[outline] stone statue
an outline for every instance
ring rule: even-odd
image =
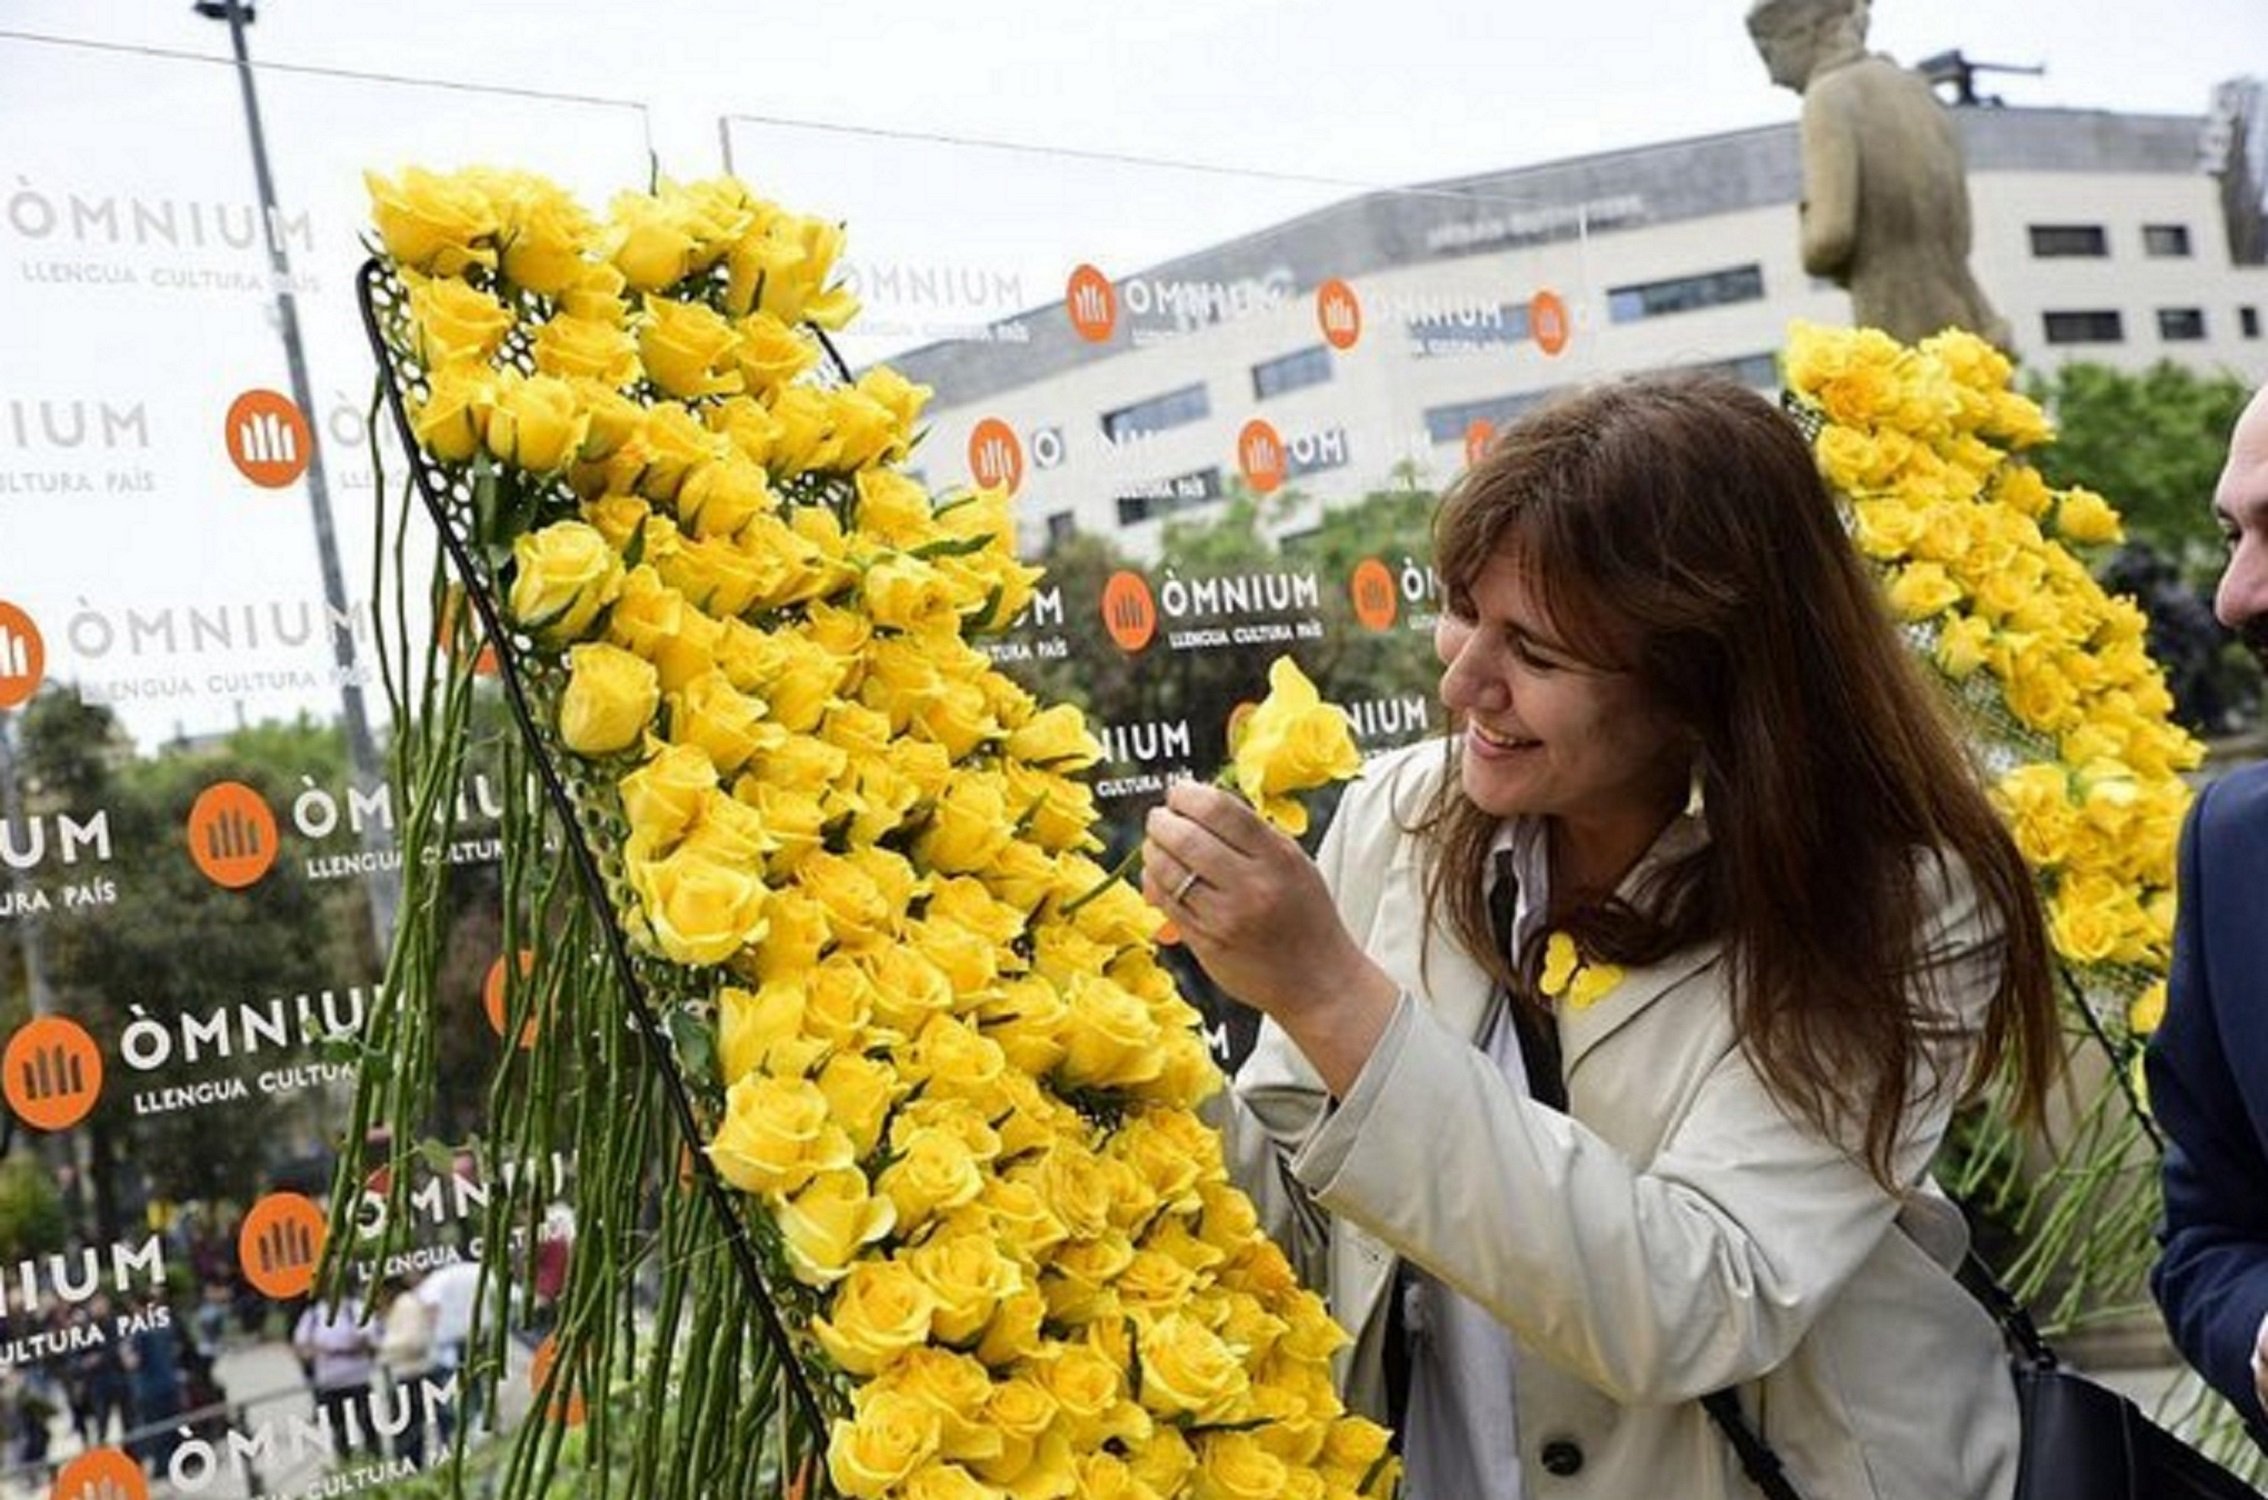
[[[1926,81],[1886,57],[1863,50],[1869,0],[1755,0],[1746,21],[1773,82],[1802,94],[1801,136],[1803,168],[1800,243],[1804,268],[1848,288],[1858,324],[1877,327],[1910,344],[1955,324],[2008,349],[2009,329],[1987,300],[1968,269],[1972,225],[1961,146],[1952,120]]]

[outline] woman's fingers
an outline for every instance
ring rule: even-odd
[[[1242,799],[1220,788],[1192,780],[1174,783],[1168,790],[1164,808],[1204,828],[1211,836],[1238,854],[1257,855],[1267,848],[1275,834]]]

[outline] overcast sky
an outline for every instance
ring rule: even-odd
[[[1112,6],[1089,0],[881,0],[792,5],[714,0],[524,0],[511,4],[463,0],[262,0],[251,44],[258,59],[610,96],[648,103],[664,168],[686,175],[716,164],[716,116],[729,112],[1146,155],[1383,183],[1423,180],[1790,118],[1796,101],[1769,86],[1741,28],[1746,0],[1395,0],[1145,0]],[[2268,3],[2247,0],[1877,0],[1872,45],[1907,62],[1954,47],[1976,60],[2047,66],[2047,76],[1988,79],[2011,103],[2201,113],[2217,79],[2268,69]],[[5,29],[225,54],[226,27],[194,16],[187,0],[97,4],[84,0],[0,0]]]

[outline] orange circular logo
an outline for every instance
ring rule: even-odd
[[[36,625],[25,611],[10,602],[0,599],[0,709],[14,708],[30,699],[41,685],[45,667],[44,640]]]
[[[1326,340],[1335,350],[1349,350],[1358,342],[1363,324],[1360,303],[1352,287],[1343,280],[1334,278],[1324,282],[1317,290],[1316,305],[1318,322]]]
[[[491,965],[483,982],[484,1007],[490,1026],[499,1038],[504,1037],[508,1013],[505,957],[500,954]],[[536,1020],[532,1014],[523,1022],[517,1045],[523,1049],[534,1047],[537,1036]],[[518,967],[521,978],[525,979],[533,971],[535,956],[532,950],[521,949],[518,956]]]
[[[1112,574],[1101,595],[1101,611],[1106,628],[1115,644],[1128,653],[1141,651],[1153,639],[1157,624],[1157,610],[1152,592],[1141,574],[1130,570],[1122,570]]]
[[[87,1451],[74,1458],[59,1471],[50,1493],[50,1500],[148,1500],[149,1491],[140,1463],[118,1448],[105,1447]]]
[[[969,470],[978,485],[987,488],[1004,488],[1011,496],[1017,491],[1023,475],[1024,461],[1020,443],[1014,431],[999,418],[985,418],[976,424],[969,437],[967,455]]]
[[[1281,486],[1286,476],[1286,455],[1283,441],[1271,424],[1260,418],[1246,423],[1240,432],[1237,447],[1237,459],[1240,472],[1248,485],[1258,494],[1267,495]]]
[[[532,1355],[528,1373],[530,1393],[540,1397],[557,1361],[558,1355],[556,1335],[547,1335]],[[548,1415],[570,1427],[581,1426],[587,1415],[585,1399],[579,1389],[569,1389],[553,1392],[548,1408]]]
[[[224,781],[207,788],[194,802],[186,824],[190,855],[200,871],[215,883],[227,889],[241,889],[259,881],[273,866],[279,853],[279,829],[272,812],[256,791],[242,782]]]
[[[251,389],[238,396],[227,411],[224,434],[228,453],[237,470],[254,484],[266,488],[283,488],[293,483],[306,471],[312,458],[312,433],[305,416],[291,399],[273,390]]]
[[[1354,570],[1350,579],[1350,597],[1356,618],[1361,625],[1374,632],[1388,630],[1398,617],[1399,597],[1391,570],[1378,558],[1365,558]]]
[[[1107,277],[1093,265],[1082,263],[1073,270],[1067,282],[1065,301],[1068,315],[1075,330],[1086,342],[1099,343],[1107,341],[1114,332],[1117,314],[1115,290]]]
[[[99,1098],[104,1072],[100,1050],[91,1035],[75,1021],[53,1015],[32,1020],[11,1037],[0,1065],[5,1071],[4,1090],[7,1103],[26,1124],[44,1131],[64,1131],[84,1119]]]
[[[1556,292],[1545,288],[1534,294],[1529,303],[1529,324],[1531,337],[1539,349],[1547,356],[1557,356],[1565,349],[1572,335],[1572,322],[1566,303]]]
[[[273,1300],[287,1300],[310,1292],[328,1228],[322,1209],[306,1196],[293,1192],[276,1192],[261,1197],[246,1214],[239,1232],[238,1251],[242,1273],[259,1292]]]
[[[459,618],[464,612],[466,597],[463,585],[452,583],[447,586],[435,626],[437,640],[444,651],[454,656],[458,650]],[[493,677],[499,670],[499,660],[496,647],[483,636],[479,620],[475,617],[465,626],[471,638],[479,643],[472,670],[476,676]]]
[[[1465,461],[1468,467],[1476,464],[1482,459],[1496,434],[1495,424],[1485,419],[1476,419],[1467,426],[1463,441]]]

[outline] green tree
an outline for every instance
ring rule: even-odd
[[[2232,428],[2249,394],[2244,383],[2231,373],[2205,374],[2164,359],[2137,375],[2086,361],[2027,379],[2027,391],[2054,415],[2059,435],[2038,459],[2043,476],[2056,486],[2079,484],[2103,494],[2122,514],[2129,534],[2177,563],[2191,584],[2205,583],[2219,567],[2220,544],[2209,506]]]

